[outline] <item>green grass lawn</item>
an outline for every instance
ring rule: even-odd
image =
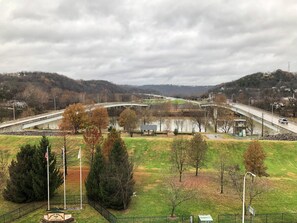
[[[170,166],[169,156],[172,138],[168,137],[124,137],[129,153],[135,165],[135,177],[136,183],[135,188],[136,196],[132,197],[132,200],[128,209],[124,211],[112,211],[117,217],[141,216],[165,216],[170,214],[170,207],[168,206],[163,192],[165,177]],[[200,176],[194,177],[193,169],[189,169],[186,174],[184,180],[192,183],[198,195],[196,199],[185,203],[177,208],[176,214],[181,215],[186,215],[211,214],[216,220],[219,213],[241,213],[241,201],[238,196],[234,192],[231,187],[227,186],[225,194],[221,195],[219,191],[218,175],[216,170],[218,154],[221,148],[227,148],[230,152],[231,159],[242,166],[243,154],[251,141],[245,140],[233,140],[228,138],[220,140],[207,140],[209,148],[207,155],[207,161],[206,165],[202,170]],[[285,212],[296,212],[297,200],[297,142],[260,141],[267,154],[266,164],[270,175],[267,179],[269,186],[269,191],[261,195],[254,201],[253,206],[258,213]],[[37,143],[41,137],[7,136],[0,136],[0,150],[8,151],[10,159],[14,158],[20,145],[27,143]],[[74,169],[78,167],[77,152],[79,147],[82,145],[84,150],[83,140],[81,136],[69,137],[68,160],[69,167]],[[17,207],[19,205],[7,202],[0,198],[0,214]],[[49,137],[53,151],[59,153],[62,140],[55,137]],[[67,193],[78,194],[78,183],[75,182],[67,188]],[[84,157],[84,166],[87,167],[88,160]],[[62,194],[62,188],[58,190],[58,194]],[[42,210],[34,215],[43,214]],[[94,217],[90,214],[89,221]]]

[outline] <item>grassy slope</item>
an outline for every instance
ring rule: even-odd
[[[137,167],[135,172],[136,184],[135,189],[137,196],[132,198],[132,201],[128,210],[121,212],[114,212],[118,216],[147,216],[168,215],[169,209],[162,195],[162,184],[166,171],[169,167],[169,161],[168,157],[170,149],[171,138],[136,137],[134,138],[125,138],[128,149]],[[267,153],[267,158],[266,163],[268,167],[269,176],[270,191],[258,198],[254,203],[254,207],[258,213],[281,212],[294,211],[297,204],[297,164],[296,160],[297,142],[281,142],[263,141],[261,142]],[[238,163],[242,163],[242,155],[249,143],[249,141],[220,140],[208,141],[209,149],[207,157],[207,167],[204,168],[200,177],[194,179],[199,196],[197,200],[186,203],[177,208],[177,214],[211,214],[216,218],[217,214],[222,213],[240,213],[241,207],[241,202],[231,189],[227,187],[225,196],[218,193],[219,187],[215,170],[217,156],[219,148],[226,147],[232,151],[232,159]],[[0,136],[0,150],[9,150],[11,158],[15,156],[19,146],[29,142],[35,143],[41,138],[38,137]],[[70,139],[72,145],[69,149],[69,165],[77,166],[77,158],[76,160],[78,145],[82,145],[82,137],[74,137]],[[3,201],[0,199],[0,212],[4,212],[18,205]],[[53,145],[53,150],[59,151],[60,139],[50,138]],[[67,189],[70,192],[79,186],[74,185]],[[190,169],[186,177],[191,178],[193,174]],[[86,160],[83,164],[87,165]]]

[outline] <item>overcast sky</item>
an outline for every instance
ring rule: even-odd
[[[43,71],[60,73],[75,79],[95,79],[106,80],[119,84],[133,84],[137,85],[154,84],[213,85],[234,80],[251,73],[260,71],[266,72],[278,69],[288,70],[288,61],[292,72],[297,70],[297,0],[94,0],[90,1],[84,0],[0,0],[0,72],[33,71]]]

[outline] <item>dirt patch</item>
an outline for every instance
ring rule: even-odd
[[[79,184],[80,180],[80,169],[78,168],[70,168],[66,171],[68,172],[66,180],[67,180],[67,183],[72,184]],[[82,180],[84,183],[87,177],[89,172],[89,168],[83,167],[82,170]]]

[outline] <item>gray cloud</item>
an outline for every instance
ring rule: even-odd
[[[291,64],[291,71],[296,71],[297,64],[295,60],[297,52],[297,2],[290,0],[285,1],[279,0],[270,1],[262,0],[239,1],[235,0],[210,0],[206,1],[188,0],[179,1],[165,0],[123,0],[119,1],[111,0],[88,1],[82,0],[53,0],[46,3],[38,0],[25,1],[11,0],[0,2],[0,45],[0,72],[13,72],[23,70],[31,71],[35,70],[61,73],[76,79],[102,79],[121,84],[174,84],[199,85],[216,84],[233,80],[254,72],[263,71],[272,71],[279,68],[286,70],[289,60]]]

